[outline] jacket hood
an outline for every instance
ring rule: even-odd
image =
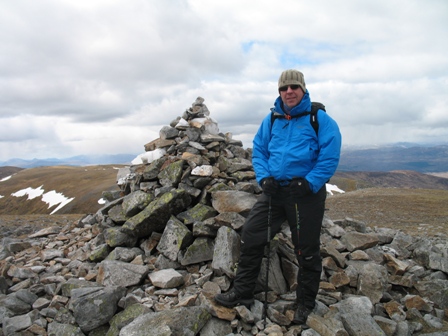
[[[310,99],[308,90],[307,90],[299,104],[291,109],[290,113],[291,117],[299,114],[303,112],[307,112],[311,111],[311,101]],[[286,114],[286,113],[283,107],[283,103],[281,97],[279,95],[275,101],[274,106],[275,111],[282,114]]]

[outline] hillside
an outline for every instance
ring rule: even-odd
[[[332,183],[338,185],[342,190],[349,191],[371,187],[390,188],[430,189],[435,189],[448,190],[448,179],[442,177],[420,173],[413,171],[401,171],[379,172],[347,171],[337,171],[332,179]]]
[[[0,180],[7,178],[10,176],[11,176],[24,169],[24,168],[9,166],[2,166],[4,167],[0,167]]]
[[[334,220],[348,217],[366,222],[369,226],[375,226],[399,228],[408,233],[417,234],[424,232],[433,235],[448,228],[448,211],[445,206],[448,202],[448,179],[409,171],[396,171],[394,172],[337,172],[330,182],[347,193],[329,196],[327,200],[328,216]],[[72,167],[42,167],[23,170],[19,169],[12,177],[0,183],[0,225],[5,226],[24,226],[44,227],[57,223],[65,223],[78,219],[85,214],[94,213],[103,206],[98,203],[103,191],[118,190],[116,179],[118,166],[108,165],[104,166]],[[38,197],[29,201],[27,196],[15,197],[10,195],[26,188],[37,188],[41,186],[46,192],[54,190],[73,200],[53,215],[49,215],[57,206],[50,207]],[[7,172],[12,173],[10,167],[0,167],[0,176],[5,176]]]
[[[448,187],[448,178],[419,173],[414,171],[368,172],[342,172],[338,171],[330,182],[347,192],[343,194],[336,194],[327,198],[326,206],[328,210],[327,214],[332,220],[348,218],[365,222],[370,227],[383,227],[399,229],[406,233],[413,235],[426,235],[433,236],[448,229]]]
[[[50,214],[58,205],[50,206],[39,197],[33,198],[27,195],[19,197],[12,196],[12,194],[25,189],[40,189],[47,193],[52,191],[69,199],[74,198],[73,200],[57,211],[57,214],[79,214],[94,213],[103,206],[97,202],[102,198],[102,191],[119,190],[116,184],[117,168],[120,166],[112,165],[107,165],[103,166],[71,167],[65,166],[43,167],[21,170],[17,172],[8,179],[0,182],[0,215]],[[5,175],[4,171],[11,171],[0,166],[0,174]]]
[[[10,195],[26,188],[36,189],[40,187],[46,192],[54,191],[61,194],[69,199],[75,198],[59,210],[56,214],[83,214],[96,212],[101,206],[98,202],[102,197],[102,191],[118,190],[116,183],[117,169],[123,166],[115,165],[99,166],[74,167],[65,166],[43,167],[25,169],[10,167],[0,167],[0,176],[13,176],[0,183],[0,208],[0,215],[50,214],[56,207],[56,205],[49,208],[48,204],[42,201],[40,196],[30,200],[28,195],[17,197]],[[346,192],[351,192],[356,190],[375,187],[382,188],[427,189],[433,189],[448,190],[448,179],[440,177],[409,171],[396,171],[392,172],[337,172],[330,182]]]
[[[448,190],[393,188],[368,188],[349,192],[342,194],[336,194],[327,198],[326,206],[327,210],[327,215],[333,220],[349,218],[359,221],[365,222],[369,227],[381,227],[398,229],[408,234],[416,236],[434,236],[440,233],[448,232],[448,209],[445,204],[448,204]]]
[[[379,171],[410,170],[424,173],[439,172],[446,172],[448,165],[448,145],[437,145],[429,146],[413,144],[398,144],[394,145],[386,146],[376,148],[355,150],[351,149],[343,149],[338,169],[344,171]]]

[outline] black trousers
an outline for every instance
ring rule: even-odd
[[[263,193],[252,209],[242,229],[242,238],[241,253],[233,288],[243,297],[252,297],[260,269],[265,247],[267,243],[268,225],[268,218],[270,210],[271,240],[280,230],[283,222],[287,221],[291,229],[292,239],[299,264],[297,295],[297,301],[312,309],[314,307],[319,285],[322,268],[322,261],[320,255],[320,233],[325,209],[326,189],[324,185],[318,193],[299,198],[291,197],[287,188],[281,188],[275,195],[269,196]]]

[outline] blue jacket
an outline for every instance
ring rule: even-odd
[[[277,118],[271,127],[271,114],[267,115],[262,122],[253,141],[253,148],[252,161],[258,183],[264,178],[272,176],[278,181],[288,181],[295,177],[303,177],[309,182],[312,192],[316,193],[333,176],[339,163],[341,143],[341,135],[337,124],[325,111],[319,110],[317,114],[319,128],[317,136],[310,122],[310,116],[307,115],[289,120],[282,118]],[[307,90],[299,104],[290,111],[291,117],[306,111],[311,111],[311,101]],[[274,110],[279,113],[285,114],[280,96],[275,101]]]

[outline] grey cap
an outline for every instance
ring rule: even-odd
[[[289,85],[298,85],[302,88],[303,92],[306,92],[306,86],[303,73],[302,74],[299,70],[290,69],[288,70],[283,71],[279,78],[278,83],[278,88]]]

